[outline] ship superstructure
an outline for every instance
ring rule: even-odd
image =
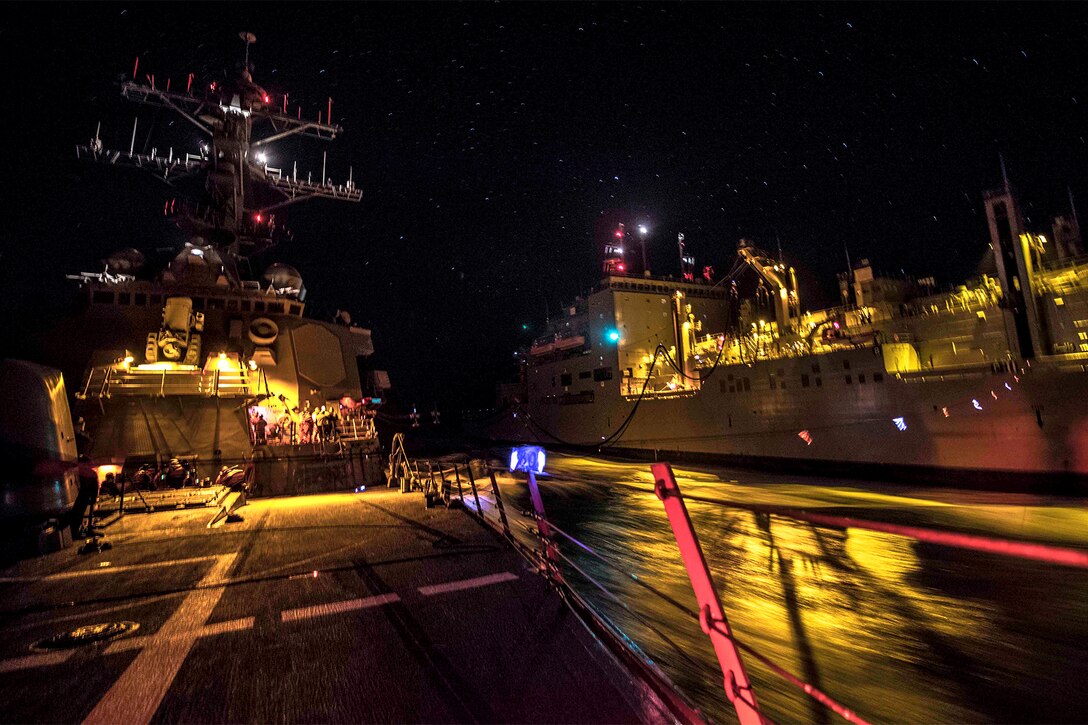
[[[195,149],[136,152],[136,121],[128,151],[104,149],[98,131],[89,145],[76,147],[80,159],[145,170],[168,184],[176,194],[165,199],[163,211],[189,238],[162,270],[151,270],[142,251],[126,248],[105,259],[103,271],[71,276],[80,283],[84,311],[56,336],[89,357],[76,397],[93,443],[92,455],[99,461],[189,459],[214,466],[257,460],[257,492],[273,493],[357,485],[374,477],[377,467],[326,461],[330,450],[363,461],[378,448],[374,414],[389,383],[384,371],[372,371],[361,380],[358,360],[373,353],[370,330],[352,324],[345,313],[331,323],[306,317],[306,288],[297,269],[273,262],[257,279],[246,278],[255,261],[285,234],[281,208],[314,197],[358,203],[363,195],[351,178],[339,185],[327,178],[324,159],[320,179],[270,167],[265,151],[276,142],[301,135],[330,141],[342,132],[321,110],[316,121],[289,114],[287,95],[275,99],[253,81],[247,56],[254,36],[243,32],[247,61],[237,77],[202,83],[189,74],[183,91],[156,84],[153,75],[137,80],[138,59],[131,80],[121,84],[121,94],[128,100],[174,112],[200,132],[204,140]]]
[[[755,463],[787,463],[815,467],[870,466],[872,470],[1047,477],[1084,482],[1088,468],[1088,272],[1075,216],[1057,218],[1050,236],[1027,232],[1013,188],[1007,183],[984,195],[994,259],[990,271],[952,290],[938,291],[933,279],[883,278],[864,259],[840,277],[843,305],[824,310],[802,311],[794,270],[742,239],[734,270],[749,268],[758,276],[753,299],[740,299],[730,274],[721,281],[625,276],[615,263],[593,293],[571,305],[525,353],[519,388],[503,387],[508,408],[488,432],[495,439],[535,440],[601,448],[696,454]]]

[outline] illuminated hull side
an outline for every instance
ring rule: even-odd
[[[524,352],[520,381],[502,393],[509,406],[480,433],[495,440],[532,441],[663,456],[686,456],[878,477],[974,482],[982,486],[1052,484],[1088,493],[1088,317],[1088,267],[1064,260],[1019,276],[1032,279],[1032,310],[1006,296],[1000,279],[986,276],[945,292],[910,281],[874,277],[867,261],[853,271],[857,290],[850,305],[802,313],[790,309],[786,285],[775,282],[785,304],[772,310],[758,300],[741,302],[720,284],[609,275],[590,294],[548,321],[545,335]],[[1018,263],[1042,253],[1029,250],[1030,235],[1022,235]],[[562,351],[546,345],[576,338],[585,342]],[[759,256],[760,263],[781,273],[783,265]],[[1008,192],[986,199],[1009,202]]]
[[[795,467],[847,469],[856,465],[858,473],[879,474],[881,469],[970,475],[985,483],[988,474],[1031,480],[1035,476],[1073,480],[1083,487],[1088,480],[1088,376],[1081,364],[1037,362],[1014,373],[977,368],[897,375],[887,373],[872,348],[814,356],[719,367],[698,392],[642,399],[621,436],[608,440],[635,409],[633,398],[623,397],[613,385],[595,384],[591,397],[574,393],[556,402],[533,401],[509,411],[488,430],[493,439],[567,444],[627,451],[691,454],[756,463],[788,462]]]
[[[201,476],[214,476],[221,466],[253,461],[256,465],[254,494],[280,494],[351,488],[379,481],[376,433],[361,420],[314,444],[304,438],[301,428],[305,413],[324,406],[339,412],[341,401],[362,402],[364,397],[357,359],[374,353],[369,330],[304,318],[302,303],[267,291],[208,287],[181,287],[142,282],[84,285],[85,309],[51,335],[61,346],[54,356],[63,358],[65,350],[78,385],[76,410],[91,440],[88,452],[97,463],[163,462],[172,458],[193,459]],[[178,305],[179,299],[201,314],[200,349],[194,364],[163,359],[150,338],[163,324],[165,304]],[[265,440],[260,440],[251,420],[258,414],[266,421]],[[190,331],[189,347],[195,347],[196,327]],[[282,434],[275,426],[284,421]]]

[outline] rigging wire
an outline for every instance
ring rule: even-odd
[[[665,349],[663,345],[659,344],[655,351],[654,357],[647,372],[647,377],[630,413],[611,435],[604,437],[598,447],[605,448],[617,441],[629,425],[646,395],[652,375],[653,370],[661,354]],[[568,441],[552,433],[540,424],[524,407],[519,405],[518,412],[522,413],[530,423],[546,435],[562,445],[577,447],[585,446],[587,444]]]

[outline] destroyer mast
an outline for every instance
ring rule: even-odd
[[[180,186],[195,179],[199,182],[190,200],[167,202],[166,212],[185,230],[230,258],[247,257],[273,246],[277,230],[274,210],[315,197],[359,203],[363,195],[350,176],[344,184],[335,184],[327,177],[324,157],[321,178],[315,182],[310,175],[299,180],[297,162],[289,172],[267,165],[266,148],[293,135],[332,141],[343,130],[331,121],[331,98],[326,113],[319,112],[317,121],[302,119],[301,108],[296,118],[289,115],[287,94],[278,103],[252,78],[248,47],[257,40],[252,33],[243,32],[238,35],[246,44],[245,66],[235,78],[194,88],[194,74],[188,74],[184,93],[157,86],[153,75],[146,75],[143,83],[138,78],[139,58],[134,65],[132,80],[122,83],[121,95],[130,101],[175,112],[199,130],[207,139],[196,152],[176,153],[172,147],[165,156],[153,148],[150,154],[136,153],[137,119],[133,122],[132,138],[128,151],[103,149],[98,130],[90,144],[77,146],[77,157],[117,166],[135,167],[149,171],[169,184]]]
[[[200,82],[191,73],[174,89],[134,66],[131,79],[120,84],[123,99],[175,113],[199,131],[201,139],[183,141],[190,151],[136,151],[138,119],[134,121],[128,151],[104,149],[98,130],[89,144],[76,147],[78,159],[148,171],[177,192],[165,201],[163,212],[189,239],[160,273],[136,278],[145,258],[137,249],[124,249],[105,260],[105,272],[69,276],[80,281],[86,307],[75,325],[62,336],[68,347],[91,358],[84,361],[84,381],[74,397],[82,403],[96,458],[120,465],[139,455],[161,461],[182,457],[223,463],[256,462],[256,486],[265,493],[287,493],[320,486],[335,488],[373,480],[376,473],[362,465],[378,446],[373,417],[389,384],[385,372],[370,370],[367,382],[361,379],[357,361],[374,353],[370,332],[342,317],[333,323],[305,317],[305,287],[297,270],[277,262],[266,268],[262,280],[251,279],[252,261],[286,234],[276,212],[289,205],[316,197],[358,203],[363,196],[350,175],[344,184],[331,181],[323,158],[320,178],[271,166],[266,151],[289,137],[334,140],[343,130],[331,121],[331,98],[314,121],[290,114],[287,94],[275,97],[254,82],[248,54],[255,35],[241,32],[246,52],[241,70],[231,79]],[[316,435],[310,423],[336,421]]]

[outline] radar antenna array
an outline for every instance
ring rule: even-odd
[[[281,111],[265,90],[253,82],[249,69],[249,46],[257,40],[254,34],[244,31],[237,36],[245,42],[245,70],[234,79],[205,85],[202,92],[194,90],[191,74],[184,93],[156,86],[153,74],[143,80],[137,79],[138,59],[133,71],[133,80],[121,83],[121,97],[139,104],[171,110],[190,122],[208,139],[194,152],[176,153],[172,147],[164,154],[154,147],[150,153],[137,153],[135,142],[138,119],[134,121],[129,151],[103,149],[99,130],[89,144],[77,146],[77,158],[113,165],[144,169],[172,186],[185,178],[200,177],[204,182],[203,200],[190,203],[167,203],[167,209],[181,228],[212,243],[217,248],[233,256],[248,257],[273,245],[283,225],[276,226],[274,210],[316,197],[358,203],[362,196],[349,169],[348,181],[338,184],[327,177],[327,154],[323,154],[321,177],[315,181],[310,173],[300,179],[297,164],[286,170],[272,166],[265,152],[273,144],[291,136],[303,136],[328,141],[336,138],[343,130],[319,112],[317,121],[303,119],[300,108],[296,117],[288,114],[285,94]]]

